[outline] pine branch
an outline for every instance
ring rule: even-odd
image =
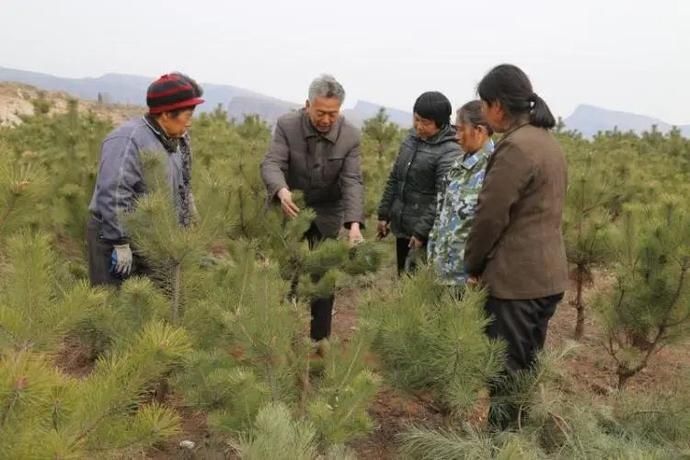
[[[685,281],[685,277],[690,267],[684,265],[681,269],[679,278],[677,286],[672,299],[670,303],[671,307],[669,309],[667,314],[662,322],[662,324],[666,325],[666,328],[671,328],[676,327],[684,323],[690,319],[690,312],[686,315],[680,320],[675,322],[668,322],[672,309],[676,304],[680,298]]]
[[[9,203],[6,207],[4,212],[0,216],[0,234],[2,234],[4,227],[9,217],[14,210],[17,202],[17,195],[11,194]]]

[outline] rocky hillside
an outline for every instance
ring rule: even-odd
[[[75,98],[67,93],[44,91],[31,86],[17,83],[10,83],[0,82],[0,126],[14,125],[21,123],[22,117],[33,115],[36,107],[36,101],[41,101],[38,105],[45,106],[49,113],[63,113],[67,111],[69,101]],[[90,112],[94,113],[97,117],[111,120],[115,125],[143,113],[144,108],[139,106],[101,103],[94,101],[77,100],[78,110],[83,113]]]

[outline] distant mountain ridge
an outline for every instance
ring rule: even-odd
[[[89,100],[102,100],[113,103],[124,104],[144,105],[146,90],[153,78],[141,76],[111,73],[95,78],[64,78],[42,73],[0,67],[0,81],[16,82],[33,86],[44,90],[66,92],[80,99]],[[203,83],[205,103],[198,108],[202,112],[212,111],[220,105],[233,118],[240,120],[246,115],[256,114],[272,125],[280,115],[299,108],[303,105],[283,100],[234,86],[208,83]],[[355,108],[346,110],[345,114],[355,125],[360,126],[364,120],[374,115],[381,105],[361,101],[356,104]],[[386,108],[391,120],[405,127],[411,126],[412,114],[394,109]]]
[[[95,78],[64,78],[42,73],[0,67],[0,81],[16,82],[31,85],[45,90],[66,92],[78,98],[88,100],[99,100],[120,104],[144,105],[146,89],[153,78],[141,76],[111,73]],[[200,107],[200,111],[211,111],[220,105],[233,118],[240,120],[246,115],[256,114],[272,125],[280,115],[299,108],[302,104],[271,97],[254,91],[229,85],[203,83],[205,98],[207,102]],[[613,130],[642,132],[656,125],[659,131],[666,132],[671,129],[671,125],[655,118],[583,104],[577,107],[573,113],[563,121],[568,129],[577,130],[589,138],[600,131]],[[353,108],[344,110],[344,114],[355,126],[361,126],[363,121],[374,116],[382,105],[365,101],[358,101]],[[412,126],[412,113],[402,110],[385,107],[391,121],[405,128]],[[684,136],[690,137],[690,125],[679,126]]]
[[[639,133],[650,130],[654,125],[661,132],[667,132],[671,130],[673,126],[663,121],[652,117],[625,112],[605,109],[591,105],[584,104],[577,107],[573,113],[563,121],[567,128],[576,130],[580,132],[585,136],[590,137],[601,131],[613,130],[615,128],[622,132],[633,131]],[[690,125],[682,125],[678,127],[685,137],[690,137]]]
[[[34,115],[36,107],[34,102],[41,98],[47,103],[48,114],[60,114],[65,113],[70,109],[69,100],[75,98],[77,111],[84,113],[90,113],[102,120],[108,120],[114,124],[118,124],[137,116],[141,116],[142,110],[141,106],[119,104],[112,104],[77,98],[67,92],[62,92],[42,90],[30,85],[21,83],[0,81],[0,126],[12,126],[22,123],[24,117]]]

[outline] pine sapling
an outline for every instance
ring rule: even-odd
[[[604,207],[611,198],[611,186],[604,171],[596,169],[592,153],[587,153],[585,157],[579,161],[570,161],[571,177],[568,191],[565,224],[566,249],[568,260],[574,267],[572,273],[576,286],[576,295],[572,302],[577,311],[577,317],[574,336],[576,340],[580,340],[584,332],[586,306],[583,293],[586,285],[592,282],[593,268],[603,264],[609,259],[609,228],[610,218]]]
[[[647,366],[653,355],[666,345],[688,337],[690,330],[690,239],[687,230],[690,226],[689,214],[681,201],[666,198],[654,209],[628,206],[624,212],[617,247],[616,282],[612,289],[598,298],[598,309],[606,331],[607,338],[606,349],[617,364],[618,385],[622,389],[630,379]]]

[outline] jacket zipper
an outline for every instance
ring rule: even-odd
[[[403,204],[400,214],[398,218],[398,226],[402,227],[403,214],[405,209],[405,205],[404,194],[410,169],[416,158],[418,152],[419,142],[415,140],[415,147],[412,155],[409,161],[406,166],[403,176],[403,181],[401,187],[400,197]]]

